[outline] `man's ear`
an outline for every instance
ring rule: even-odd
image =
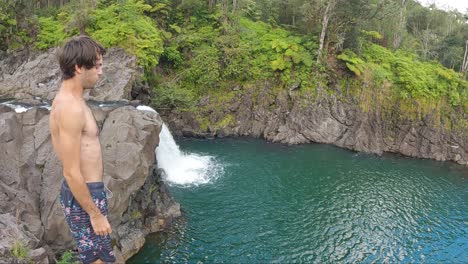
[[[77,74],[81,74],[82,70],[82,67],[79,67],[76,63],[75,65],[75,73]]]

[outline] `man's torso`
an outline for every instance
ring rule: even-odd
[[[55,150],[61,160],[63,159],[61,152],[60,131],[60,127],[58,123],[61,115],[65,114],[66,108],[72,105],[79,107],[84,111],[85,121],[84,126],[81,132],[80,153],[80,170],[83,177],[86,182],[97,182],[102,181],[103,168],[102,165],[102,157],[101,146],[99,140],[99,129],[96,123],[96,121],[91,111],[84,101],[79,101],[71,96],[58,93],[52,105],[50,116],[50,129],[52,138],[52,142]],[[73,100],[73,104],[69,103]]]

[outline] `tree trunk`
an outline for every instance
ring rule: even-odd
[[[236,10],[237,6],[237,0],[233,0],[233,4],[232,13],[234,14]]]
[[[466,74],[468,70],[468,40],[466,40],[465,52],[464,55],[463,62],[461,66],[460,71],[461,72],[465,75],[463,76],[466,77]]]
[[[215,0],[208,0],[208,5],[210,10],[212,10],[215,4]]]
[[[222,4],[223,22],[223,33],[226,34],[227,32],[228,22],[229,24],[228,15],[228,0],[222,0],[221,4]]]
[[[393,45],[394,49],[395,49],[399,48],[401,44],[403,31],[404,31],[405,23],[406,17],[405,19],[406,4],[407,0],[402,0],[401,3],[400,10],[400,14],[398,28],[395,34],[394,35],[394,41]]]
[[[337,0],[329,0],[326,7],[324,15],[322,21],[322,28],[320,36],[319,48],[317,54],[317,63],[319,63],[320,62],[324,45],[325,37],[328,26],[329,21]]]

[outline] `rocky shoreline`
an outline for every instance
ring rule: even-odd
[[[294,90],[285,90],[276,95],[272,93],[270,88],[267,86],[259,92],[254,89],[245,89],[239,92],[228,102],[220,108],[212,107],[208,110],[209,124],[223,124],[223,126],[209,126],[205,129],[197,118],[196,113],[184,112],[160,112],[163,118],[175,135],[189,137],[233,137],[248,136],[287,144],[320,143],[330,144],[356,151],[374,153],[380,155],[385,152],[396,153],[411,157],[433,159],[440,161],[451,161],[464,165],[468,165],[468,131],[448,130],[435,123],[433,117],[429,114],[419,120],[404,119],[398,118],[399,114],[397,108],[389,118],[376,111],[365,112],[350,98],[341,97],[321,91],[317,97],[304,103]],[[210,98],[206,97],[199,103],[203,108],[203,104],[210,105]],[[455,124],[459,122],[455,116],[451,121]],[[227,115],[232,118],[225,123]],[[461,118],[468,118],[466,112]]]

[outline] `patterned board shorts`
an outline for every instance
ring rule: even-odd
[[[91,224],[89,216],[77,202],[69,188],[68,184],[64,181],[61,188],[60,197],[60,202],[68,225],[77,245],[80,260],[84,263],[91,263],[99,259],[105,262],[115,262],[115,257],[111,245],[110,235],[104,236],[99,236],[95,234]],[[87,183],[88,188],[95,204],[100,210],[103,215],[107,217],[108,211],[108,207],[107,198],[103,182],[93,182],[91,183]]]

